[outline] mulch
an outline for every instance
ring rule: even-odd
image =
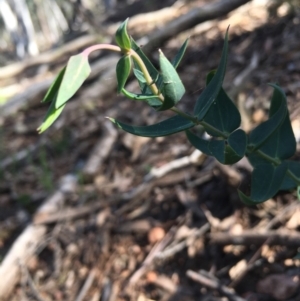
[[[66,111],[60,122],[64,125],[50,130],[43,136],[38,136],[35,131],[45,113],[46,107],[40,104],[23,110],[12,116],[5,118],[0,129],[0,162],[33,145],[37,147],[20,159],[13,160],[4,170],[0,170],[0,258],[4,258],[13,242],[33,218],[35,223],[47,224],[48,230],[35,254],[26,265],[22,265],[22,277],[10,300],[102,301],[127,300],[187,300],[233,300],[237,301],[300,300],[300,259],[299,254],[300,207],[295,192],[281,192],[268,202],[252,207],[243,206],[238,197],[237,188],[242,180],[248,186],[250,171],[245,161],[225,169],[212,159],[198,154],[197,159],[183,164],[181,158],[190,158],[194,150],[187,142],[184,133],[162,138],[148,139],[129,135],[117,129],[107,153],[92,176],[84,174],[83,169],[96,143],[108,143],[104,128],[106,115],[134,124],[151,124],[166,117],[168,113],[159,115],[144,104],[130,101],[114,94],[100,99],[85,99],[73,110]],[[228,72],[224,85],[225,89],[236,94],[236,98],[243,101],[252,127],[266,118],[272,89],[267,86],[267,82],[278,82],[287,94],[293,124],[299,125],[300,69],[299,27],[300,15],[296,14],[272,18],[254,28],[241,22],[231,27]],[[222,47],[224,30],[213,23],[213,27],[192,37],[185,57],[179,69],[187,92],[178,107],[190,111],[204,86],[206,73],[217,66]],[[76,185],[73,191],[67,194],[63,208],[54,216],[37,218],[35,211],[57,188],[58,182],[69,173],[76,177]],[[259,65],[242,84],[238,91],[234,92],[234,80],[246,69],[255,53],[259,55]],[[170,41],[161,48],[168,57],[173,56],[180,43],[181,38]],[[180,167],[172,167],[163,175],[148,177],[152,170],[158,170],[173,162],[179,162]],[[131,84],[133,90],[137,85]]]

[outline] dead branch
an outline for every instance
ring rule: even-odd
[[[155,245],[149,253],[145,259],[143,263],[138,270],[136,270],[134,274],[130,277],[129,282],[130,285],[135,285],[136,283],[150,267],[153,263],[154,259],[156,258],[157,254],[164,250],[167,245],[171,242],[174,236],[174,232],[175,228],[171,228],[170,230],[161,241],[156,244]]]
[[[177,18],[184,13],[189,9],[186,4],[176,2],[170,7],[166,7],[162,9],[156,11],[145,13],[138,14],[130,18],[130,22],[128,24],[128,30],[133,33],[135,32],[140,35],[144,33],[154,29],[160,26],[164,26],[168,22]],[[109,26],[106,30],[106,35],[114,35],[120,23],[114,24]]]
[[[96,276],[96,269],[92,269],[89,274],[84,284],[75,300],[76,301],[82,301],[84,299],[92,285]]]
[[[195,240],[200,238],[201,237],[208,231],[209,231],[210,227],[209,223],[207,223],[198,229],[194,231],[182,241],[173,243],[171,246],[167,247],[167,248],[156,255],[156,258],[160,259],[165,260],[173,256],[184,249],[195,243]]]
[[[260,261],[261,261],[261,255],[263,247],[268,244],[269,239],[257,249],[253,255],[247,263],[247,265],[239,271],[239,273],[234,277],[229,285],[229,287],[234,288],[244,279],[249,271],[255,267],[257,262]]]
[[[81,48],[83,48],[93,44],[97,43],[98,39],[97,35],[88,35],[79,38],[57,49],[48,51],[38,56],[30,58],[21,62],[14,63],[4,67],[0,68],[0,80],[2,80],[15,76],[30,67],[36,66],[38,65],[51,63],[57,60],[66,54],[71,53]]]
[[[104,121],[103,126],[104,132],[103,137],[100,138],[99,142],[95,145],[87,162],[82,172],[85,179],[86,180],[90,180],[95,176],[102,164],[104,159],[107,158],[108,154],[110,153],[113,146],[116,140],[117,136],[117,131],[110,121]]]
[[[278,230],[258,232],[249,230],[239,235],[235,235],[233,234],[220,232],[212,233],[208,235],[211,244],[230,245],[230,244],[235,245],[259,245],[265,243],[269,245],[280,245],[292,247],[300,247],[300,233],[296,231],[288,231]]]
[[[229,300],[234,301],[246,301],[245,299],[238,296],[236,294],[234,290],[227,287],[221,284],[219,280],[214,278],[210,278],[204,275],[204,273],[197,273],[189,269],[186,273],[187,276],[193,280],[211,289],[216,290],[221,294],[227,297]]]
[[[14,243],[6,256],[0,266],[0,279],[5,279],[5,281],[0,281],[0,300],[6,300],[19,280],[21,275],[19,262],[26,264],[30,258],[36,251],[37,247],[47,231],[47,227],[43,225],[37,225],[29,224],[26,228]],[[48,199],[44,203],[38,211],[40,215],[47,214],[58,211],[63,204],[68,193],[73,192],[76,186],[76,179],[72,176],[69,175],[64,177],[58,190]]]
[[[152,168],[149,173],[145,176],[145,182],[147,182],[155,178],[160,178],[174,170],[188,166],[192,164],[195,164],[203,160],[205,156],[203,153],[196,149],[191,155],[182,157],[183,158],[176,159],[158,168]]]
[[[81,206],[78,208],[69,208],[61,210],[57,212],[50,213],[44,214],[46,213],[36,213],[33,219],[34,225],[38,225],[47,224],[58,222],[80,218],[84,216],[95,212],[100,209],[104,208],[106,204],[100,203],[101,202],[93,204]]]
[[[142,44],[144,44],[143,51],[150,53],[155,49],[159,47],[167,40],[177,35],[183,31],[191,28],[198,24],[203,23],[203,22],[221,17],[227,14],[237,8],[250,1],[251,0],[223,0],[218,2],[205,5],[201,7],[192,9],[187,13],[165,25],[165,26],[157,30],[148,37],[144,39]]]

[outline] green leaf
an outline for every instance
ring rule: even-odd
[[[277,129],[263,144],[260,148],[264,153],[273,158],[284,160],[289,158],[295,154],[296,150],[296,142],[294,134],[292,128],[290,120],[289,114],[287,113],[281,125]],[[270,110],[269,115],[270,119],[280,108],[281,103],[286,101],[284,92],[277,86],[274,90],[273,97],[272,97]]]
[[[227,140],[211,140],[209,144],[209,149],[211,153],[220,163],[225,164],[233,164],[237,162],[243,158],[245,154],[247,145],[247,137],[244,131],[240,129],[238,129],[229,136]]]
[[[189,38],[183,43],[183,44],[172,61],[171,63],[175,69],[177,68],[180,63],[183,56],[186,50],[188,44]],[[156,83],[159,90],[161,90],[163,87],[163,80],[161,76],[160,76],[157,81]]]
[[[64,68],[60,70],[60,71],[53,82],[52,83],[42,101],[42,103],[49,102],[50,102],[56,99],[57,94],[63,78],[66,68],[65,66]]]
[[[188,46],[189,38],[185,40],[185,41],[174,58],[172,61],[172,64],[174,67],[176,69],[180,63],[183,57],[187,47]]]
[[[217,160],[223,164],[233,164],[237,162],[245,156],[246,149],[247,145],[247,138],[246,134],[243,130],[239,129],[234,132],[225,140],[224,139],[220,140],[205,140],[192,133],[191,131],[186,131],[187,138],[193,146],[201,151],[207,155],[214,156]]]
[[[87,56],[86,56],[81,53],[71,57],[68,62],[58,93],[57,98],[55,104],[55,108],[58,108],[65,104],[77,91],[83,83],[88,77],[91,71]]]
[[[228,51],[228,30],[227,30],[224,43],[221,59],[217,71],[215,75],[201,94],[199,98],[197,99],[196,104],[194,110],[194,114],[201,122],[205,116],[211,106],[214,102],[222,86],[225,74],[226,68],[227,59]]]
[[[144,84],[146,84],[146,80],[143,73],[139,70],[135,68],[133,68],[133,72],[137,80]]]
[[[134,126],[123,123],[112,118],[109,118],[112,122],[116,124],[117,126],[125,131],[130,133],[134,135],[146,137],[158,137],[170,135],[190,128],[194,126],[194,123],[187,119],[179,115],[177,115],[156,124],[147,126]]]
[[[173,65],[169,61],[160,50],[159,59],[161,73],[163,84],[162,93],[164,97],[164,101],[158,110],[161,111],[167,110],[173,107],[182,97],[185,92],[185,89],[179,76]]]
[[[280,187],[280,190],[289,190],[294,189],[296,188],[298,184],[292,179],[288,176],[286,175]],[[288,167],[287,167],[296,177],[300,178],[300,162],[299,162],[287,160],[285,161]]]
[[[123,88],[122,91],[123,94],[130,99],[136,100],[139,101],[156,100],[160,103],[162,102],[158,99],[158,97],[152,94],[137,94],[130,92]]]
[[[247,136],[245,132],[243,130],[239,129],[233,132],[232,132],[228,138],[228,143],[229,145],[236,154],[237,155],[242,158],[243,157],[245,156],[247,145]]]
[[[118,28],[115,35],[116,42],[121,49],[127,51],[131,49],[131,43],[130,38],[127,32],[127,29],[128,17]]]
[[[154,82],[155,84],[160,77],[159,73],[157,70],[150,61],[139,46],[137,45],[135,41],[131,38],[131,47],[140,57],[144,63],[150,75]],[[146,81],[141,80],[137,77],[142,94],[151,94],[152,92],[148,85],[147,85]],[[134,68],[140,71],[141,71],[140,68],[136,62],[134,60]]]
[[[203,139],[192,133],[191,131],[187,130],[186,133],[186,135],[189,141],[195,148],[199,150],[203,153],[210,156],[212,155],[210,150],[209,149],[209,145],[210,141]]]
[[[151,107],[158,108],[162,103],[160,99],[157,96],[153,95],[151,90],[147,85],[146,80],[144,77],[143,73],[139,70],[135,68],[133,68],[133,70],[134,74],[140,85],[142,91],[145,91],[149,93],[147,93],[137,94],[133,95],[133,93],[125,95],[130,98],[133,99],[137,100],[141,100],[140,97],[141,96],[149,95],[150,97],[146,98],[148,99],[142,97]],[[144,88],[142,88],[142,85],[144,85]],[[125,93],[127,92],[128,94],[128,91],[125,91]],[[140,96],[135,96],[138,95]]]
[[[235,130],[239,127],[241,122],[241,118],[240,114],[238,110],[232,101],[228,96],[225,91],[221,88],[215,100],[209,109],[203,120],[208,124],[217,129],[223,133],[229,134]],[[208,134],[215,137],[220,137],[219,133],[212,130],[204,125],[204,127]],[[207,85],[213,79],[215,72],[214,70],[208,74],[207,79]]]
[[[247,204],[258,204],[263,202],[271,198],[278,192],[280,187],[282,183],[288,166],[284,163],[278,166],[274,166],[274,164],[266,163],[255,166],[252,175],[252,179],[251,192],[250,196],[246,196],[244,193],[239,190],[238,192],[241,200]]]
[[[125,56],[121,57],[116,66],[117,84],[117,89],[118,93],[121,93],[122,89],[123,89],[130,74],[131,68],[131,59],[130,55],[123,55]]]
[[[274,110],[272,110],[271,117],[266,121],[257,126],[249,135],[249,146],[254,150],[260,148],[276,131],[282,124],[288,112],[287,109],[286,97],[283,91],[277,85],[272,85],[276,91],[276,98],[272,97],[272,102],[277,103],[274,106]],[[277,139],[274,140],[277,141]]]
[[[300,199],[300,186],[297,186],[297,197],[299,201]]]
[[[60,115],[63,110],[65,106],[66,105],[63,105],[57,109],[55,107],[55,101],[52,101],[52,102],[43,121],[43,122],[39,128],[37,129],[40,135],[42,133],[49,128]]]
[[[238,188],[238,193],[239,197],[244,204],[247,205],[251,206],[252,205],[256,205],[257,203],[250,198],[250,197],[246,195],[241,191]]]

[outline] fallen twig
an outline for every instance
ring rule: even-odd
[[[147,256],[142,264],[138,270],[136,270],[134,274],[130,277],[129,282],[130,285],[134,285],[142,276],[149,268],[153,262],[157,254],[163,250],[172,240],[174,235],[174,228],[171,228],[171,229],[165,236],[161,241],[154,245],[154,246]]]
[[[38,225],[47,224],[64,221],[79,218],[91,213],[93,213],[100,209],[104,208],[107,204],[99,203],[100,202],[96,203],[93,203],[89,205],[81,205],[80,207],[76,208],[68,208],[51,213],[51,212],[47,214],[43,213],[38,213],[34,215],[33,221],[34,225]]]
[[[85,180],[90,180],[95,176],[102,164],[104,159],[107,158],[108,154],[110,153],[113,146],[116,140],[117,136],[117,131],[113,125],[110,121],[105,121],[103,124],[104,133],[98,142],[94,147],[90,156],[82,172]]]
[[[238,275],[232,279],[231,283],[229,285],[230,288],[234,288],[242,281],[249,271],[253,269],[258,261],[260,259],[263,246],[267,245],[268,243],[271,239],[267,239],[256,251],[247,263],[247,265],[243,269],[239,271]]]
[[[295,231],[287,231],[281,230],[265,231],[259,232],[255,231],[248,230],[250,231],[244,231],[242,234],[236,235],[229,233],[220,232],[212,233],[208,234],[209,239],[211,244],[230,245],[230,244],[235,245],[249,245],[253,244],[256,245],[263,244],[265,241],[267,245],[281,245],[293,247],[300,247],[300,233]]]
[[[160,252],[156,255],[156,258],[160,259],[165,260],[173,256],[180,251],[194,243],[195,240],[203,236],[210,228],[210,227],[209,223],[206,223],[200,228],[194,231],[191,236],[189,236],[184,240],[175,244],[173,244],[164,250]]]
[[[168,173],[174,170],[185,167],[189,165],[194,164],[200,161],[205,155],[200,151],[196,149],[191,155],[180,158],[172,161],[158,168],[152,168],[150,172],[145,176],[144,181],[147,182],[155,178],[160,178],[167,174]]]
[[[211,289],[217,290],[219,293],[227,297],[229,300],[234,301],[246,301],[245,299],[238,296],[236,294],[233,289],[231,289],[221,284],[218,279],[213,278],[209,278],[203,275],[204,274],[197,273],[189,269],[186,273],[187,276],[193,280]]]
[[[96,269],[92,269],[89,273],[89,274],[84,284],[75,300],[76,301],[82,301],[84,299],[92,285],[94,281],[96,274]]]
[[[164,26],[157,30],[147,38],[143,39],[144,40],[142,44],[146,44],[142,49],[148,53],[159,47],[167,40],[175,36],[179,33],[183,31],[191,28],[200,23],[217,18],[225,15],[237,8],[250,1],[251,0],[223,0],[221,1],[207,4],[198,8],[194,8],[184,15],[168,23]]]
[[[45,301],[40,294],[29,272],[26,265],[20,261],[19,263],[22,275],[22,281],[24,291],[25,289],[26,284],[28,284],[30,291],[34,296],[37,301]]]

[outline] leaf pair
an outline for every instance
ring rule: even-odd
[[[186,132],[188,139],[193,145],[204,153],[208,155],[214,156],[217,160],[223,164],[232,164],[237,162],[244,157],[247,146],[247,138],[245,132],[237,129],[240,125],[241,119],[239,111],[231,100],[222,88],[223,76],[220,76],[223,72],[226,65],[227,56],[226,51],[227,46],[225,41],[222,58],[217,71],[213,71],[208,74],[206,80],[206,87],[200,96],[197,103],[201,102],[204,107],[206,112],[201,123],[208,134],[217,138],[209,141],[200,138],[189,131]],[[201,107],[198,116],[202,116],[202,109]],[[206,99],[202,97],[203,94],[207,96]],[[215,90],[213,90],[213,86],[215,86]]]
[[[153,83],[147,83],[143,73],[138,63],[134,60],[134,74],[139,83],[140,88],[142,93],[141,95],[136,94],[137,99],[141,99],[142,96],[151,107],[155,108],[158,111],[162,111],[167,110],[171,108],[179,102],[185,92],[185,89],[178,74],[176,70],[185,52],[188,42],[188,38],[182,45],[177,54],[171,63],[164,55],[161,50],[159,56],[160,72],[156,69],[147,57],[142,50],[136,43],[132,38],[131,43],[132,49],[139,55],[146,67],[148,71],[150,76],[153,80]],[[151,88],[151,84],[155,84],[164,97],[163,104],[158,97],[154,97],[144,98],[143,96],[153,95]]]
[[[283,161],[293,156],[296,150],[296,141],[292,129],[287,107],[287,103],[285,94],[279,86],[272,84],[274,91],[271,101],[271,105],[269,113],[269,119],[262,123],[251,132],[249,136],[249,144],[251,151],[248,155],[248,159],[254,167],[252,178],[251,193],[249,197],[239,191],[240,198],[248,204],[255,204],[263,202],[272,197],[280,190],[284,190],[297,187],[297,183],[285,174],[290,170],[297,176],[300,177],[299,163],[288,161]],[[271,159],[274,163],[270,163]]]
[[[129,75],[131,66],[129,62],[130,58],[129,55],[124,55],[120,60],[117,66],[118,92],[122,92],[126,96],[131,99],[141,101],[146,101],[147,103],[158,111],[163,111],[172,108],[182,97],[185,92],[185,89],[177,73],[175,68],[177,68],[183,56],[186,49],[188,40],[186,40],[179,50],[171,64],[160,50],[159,60],[161,72],[160,74],[133,39],[131,39],[131,47],[141,58],[154,82],[161,91],[165,101],[162,103],[158,96],[153,94],[152,91],[147,83],[139,65],[134,61],[134,66],[133,71],[135,76],[138,81],[142,93],[140,94],[131,93],[124,88],[127,79]],[[147,126],[135,126],[126,124],[109,117],[109,119],[125,131],[135,135],[150,137],[156,137],[170,135],[190,128],[194,126],[194,123],[184,117],[178,116],[174,116],[163,121],[153,125]]]
[[[78,90],[89,75],[91,71],[87,56],[85,56],[82,53],[71,57],[68,62],[66,67],[61,70],[48,90],[42,102],[51,102],[51,104],[41,126],[38,129],[39,133],[41,133],[48,129],[60,115],[64,108],[66,103]]]
[[[233,164],[237,162],[242,159],[245,155],[247,144],[247,139],[246,135],[244,131],[239,129],[229,135],[228,139],[214,140],[210,140],[210,141],[200,138],[191,132],[190,131],[186,131],[187,138],[193,146],[201,151],[207,155],[214,156],[220,163],[225,164]]]

